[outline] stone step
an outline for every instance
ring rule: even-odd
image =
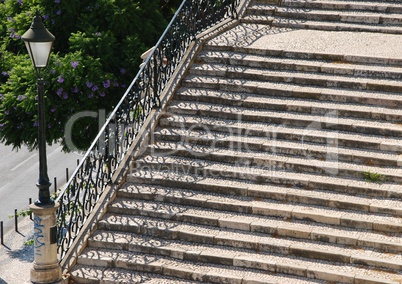
[[[359,11],[374,12],[378,12],[386,14],[391,14],[393,13],[398,14],[402,13],[402,2],[398,0],[384,1],[377,1],[367,0],[361,1],[339,0],[310,0],[304,1],[286,0],[282,0],[280,4],[281,7],[312,9],[335,10],[340,10],[341,12],[350,11],[356,12]],[[257,1],[260,3],[271,4],[264,1]]]
[[[238,165],[233,165],[222,163],[212,163],[195,159],[187,159],[180,157],[146,157],[138,161],[132,170],[130,181],[138,180],[149,183],[154,183],[164,177],[169,181],[172,177],[178,177],[183,178],[189,175],[193,177],[193,180],[201,179],[206,176],[212,175],[216,178],[221,178],[236,179],[242,181],[248,181],[260,184],[279,186],[287,186],[280,183],[280,179],[279,175],[285,175],[281,178],[287,178],[289,183],[293,178],[294,180],[301,177],[296,173],[281,171],[274,169],[268,169],[253,167],[254,168]],[[305,210],[304,207],[309,204],[301,204],[302,208],[296,210],[320,212],[317,218],[318,221],[321,215],[329,216],[328,219],[338,224],[341,216],[342,212],[335,213],[337,207],[331,207],[328,212],[316,205],[312,205]],[[388,224],[390,224],[389,231],[394,232],[402,229],[399,218],[390,217]],[[372,228],[373,222],[368,219],[365,215],[367,212],[363,210],[362,216],[354,216],[359,220],[366,220],[360,222],[364,228]],[[288,214],[297,208],[297,205],[280,205],[280,210],[281,214]],[[330,176],[318,175],[313,176],[318,180],[332,179]],[[342,179],[342,183],[358,183],[359,181]],[[275,201],[268,211],[271,212],[279,204]],[[390,187],[394,186],[400,188],[400,185],[385,183]],[[334,190],[335,192],[342,193],[340,185],[338,190]],[[322,190],[330,191],[332,188],[324,188]],[[346,220],[353,219],[346,214]],[[322,205],[327,205],[330,201],[325,201]],[[266,179],[266,182],[257,182],[262,179]],[[351,196],[354,189],[350,189]],[[295,187],[301,187],[297,183]],[[312,190],[308,185],[308,189]],[[283,212],[284,208],[287,209]]]
[[[402,154],[402,139],[391,138],[357,133],[336,132],[335,134],[331,131],[319,126],[307,128],[299,127],[293,127],[283,124],[268,124],[245,121],[237,119],[202,117],[197,117],[167,113],[160,121],[160,126],[167,127],[181,128],[185,130],[203,130],[206,134],[211,131],[232,135],[257,136],[269,139],[277,139],[305,143],[310,143],[328,145],[333,145],[333,138],[336,138],[337,147],[343,147],[379,151],[392,152],[398,155]],[[401,159],[400,155],[396,165],[401,165]]]
[[[402,84],[399,80],[365,78],[326,74],[305,72],[299,72],[283,70],[275,70],[242,66],[235,66],[220,64],[193,64],[189,74],[196,76],[210,76],[223,77],[227,79],[235,79],[243,81],[253,80],[254,81],[265,81],[283,83],[291,83],[301,85],[309,85],[322,87],[340,88],[358,90],[365,90],[389,92],[402,92]]]
[[[207,133],[205,131],[195,129],[191,130],[172,128],[157,128],[153,134],[153,140],[162,142],[156,142],[157,145],[172,142],[180,143],[168,153],[174,154],[177,150],[187,155],[190,154],[184,151],[198,146],[207,147],[212,147],[203,153],[207,154],[215,150],[220,150],[221,148],[232,149],[254,153],[259,151],[287,156],[300,157],[314,160],[330,160],[336,157],[338,161],[374,166],[396,167],[401,165],[399,154],[365,150],[354,148],[339,147],[335,144],[319,145],[307,142],[301,143],[278,139],[274,133],[268,137],[261,137],[249,135],[241,136],[235,133],[231,133],[226,134],[209,129]]]
[[[325,21],[303,20],[293,19],[284,17],[274,16],[257,16],[253,15],[251,16],[246,16],[240,20],[243,23],[253,23],[264,24],[269,25],[273,27],[283,28],[302,29],[310,29],[328,31],[340,31],[347,32],[345,31],[356,32],[369,32],[387,34],[402,34],[402,31],[400,27],[396,25],[394,26],[385,26],[364,24],[354,23],[330,22]]]
[[[402,67],[402,58],[392,58],[380,56],[336,53],[326,52],[311,52],[272,48],[259,48],[255,46],[244,46],[240,45],[228,46],[215,41],[211,41],[206,43],[204,48],[204,52],[229,52],[240,53],[248,55],[283,58],[285,60],[289,59],[302,60],[325,61],[341,64],[373,65],[377,65],[380,69],[382,65],[384,67]],[[263,25],[254,25],[250,26],[246,25],[242,25],[242,28],[249,32],[263,30],[267,27]],[[292,30],[280,29],[271,29],[266,31],[275,34]]]
[[[324,21],[320,21],[297,19],[290,18],[277,16],[265,15],[245,15],[240,21],[244,24],[252,24],[265,25],[274,28],[301,29],[306,29],[328,31],[356,32],[380,33],[381,34],[393,34],[397,35],[402,34],[402,31],[398,25],[392,26],[373,25],[356,23],[348,23]]]
[[[308,221],[317,223],[320,225],[329,225],[350,228],[356,228],[376,232],[401,233],[402,223],[399,217],[394,217],[382,214],[339,209],[334,207],[328,208],[321,206],[293,203],[284,203],[269,199],[264,199],[256,202],[253,198],[243,198],[239,199],[227,197],[220,198],[215,195],[214,200],[207,200],[200,204],[202,200],[190,199],[195,205],[194,206],[177,204],[166,204],[148,201],[138,201],[131,199],[120,199],[109,206],[108,211],[111,215],[122,214],[130,214],[133,216],[142,216],[159,218],[173,220],[179,222],[188,222],[201,225],[216,226],[220,228],[228,228],[246,231],[255,230],[265,233],[272,233],[272,228],[276,228],[277,222],[269,225],[273,217],[281,218],[290,222],[294,221]],[[229,200],[236,203],[229,205],[223,203]],[[251,229],[257,223],[262,226],[257,228]]]
[[[164,181],[166,186],[174,187],[178,186],[182,187],[186,187],[186,182],[191,181],[196,186],[199,182],[201,187],[204,186],[201,181],[208,178],[207,173],[218,180],[223,176],[227,181],[251,184],[255,186],[274,186],[302,188],[306,190],[319,190],[350,195],[363,196],[370,196],[382,198],[398,199],[402,197],[401,185],[386,183],[375,183],[362,180],[350,180],[336,177],[310,174],[311,173],[294,173],[275,170],[266,171],[263,169],[251,168],[238,166],[231,166],[217,163],[209,167],[196,166],[195,164],[191,166],[171,164],[166,164],[156,165],[159,169],[152,168],[153,171],[146,169],[155,165],[150,160],[147,165],[142,168],[137,167],[132,168],[133,173],[127,177],[127,181],[138,181],[150,183],[160,183]],[[239,192],[238,188],[234,186],[234,195]],[[209,187],[214,185],[207,184]],[[215,190],[220,190],[219,187]]]
[[[262,200],[262,198],[278,200],[284,203],[295,202],[358,210],[376,213],[383,213],[400,216],[400,201],[396,200],[375,198],[375,200],[362,197],[356,197],[319,191],[306,192],[302,189],[270,186],[265,186],[243,189],[242,196],[234,196],[226,193],[223,184],[220,191],[216,192],[207,188],[205,190],[191,189],[169,187],[156,184],[142,184],[127,182],[117,193],[118,198],[133,200],[148,200],[162,202],[166,204],[174,204],[203,207],[205,203],[209,203],[209,211],[218,209],[233,212],[247,213],[253,210],[241,205],[248,201],[253,202]],[[389,252],[402,252],[402,243],[399,233],[389,233],[385,235],[381,232],[360,229],[355,227],[350,228],[320,224],[316,222],[306,222],[302,220],[291,220],[280,216],[260,217],[255,222],[249,221],[251,231],[264,234],[270,234],[277,237],[297,238],[328,243],[372,248]],[[197,217],[188,213],[186,221],[202,225],[218,224],[216,220],[210,220],[205,213]],[[226,219],[227,214],[222,217]],[[216,215],[216,210],[212,215]]]
[[[392,26],[399,27],[402,23],[402,5],[395,10],[400,10],[399,14],[383,13],[376,13],[361,11],[348,11],[336,10],[316,10],[308,8],[303,8],[302,12],[299,7],[277,7],[272,15],[279,17],[297,20],[326,21],[341,23],[352,23],[372,25],[381,25],[389,27]],[[271,11],[271,7],[261,10],[260,6],[256,9],[261,13],[266,15]],[[255,15],[255,9],[252,7],[247,9],[250,15]],[[347,4],[342,6],[347,6]]]
[[[149,146],[148,152],[157,157],[165,157],[169,155],[175,155],[176,157],[195,158],[201,159],[206,162],[222,162],[235,165],[240,165],[252,167],[264,168],[268,170],[275,170],[297,172],[315,173],[321,175],[328,175],[358,180],[360,179],[371,180],[376,182],[402,183],[402,169],[396,168],[360,165],[360,164],[343,162],[338,160],[338,151],[329,152],[323,158],[319,159],[311,157],[296,157],[292,155],[283,155],[275,152],[271,153],[256,150],[252,152],[248,150],[244,151],[236,147],[222,148],[207,146],[195,146],[191,144],[171,143],[163,141],[157,144]]]
[[[100,232],[96,233],[89,240],[89,246],[96,248],[106,248],[120,250],[124,249],[138,252],[159,254],[180,259],[186,259],[185,251],[200,251],[200,255],[215,255],[215,259],[204,258],[205,261],[210,263],[232,265],[231,260],[236,255],[245,254],[255,261],[254,267],[261,267],[259,263],[262,259],[266,259],[267,255],[279,262],[292,262],[292,259],[299,258],[298,261],[313,262],[322,261],[336,266],[340,264],[356,268],[355,264],[361,265],[360,267],[371,269],[373,267],[385,269],[395,272],[399,271],[402,264],[400,253],[380,253],[367,248],[361,247],[352,248],[345,246],[293,238],[280,238],[266,234],[239,232],[232,228],[207,226],[171,221],[164,219],[141,217],[135,217],[127,215],[112,216],[107,214],[100,224]],[[202,259],[194,259],[194,261],[203,261]],[[151,243],[156,245],[150,249]]]
[[[241,52],[219,51],[210,51],[206,50],[197,55],[197,63],[218,63],[239,66],[264,68],[266,69],[311,72],[324,74],[339,75],[344,75],[356,77],[363,77],[385,79],[402,79],[402,68],[375,64],[356,64],[339,61],[335,61],[331,59],[326,60],[322,59],[321,60],[313,59],[286,58],[280,56],[276,57],[275,54],[268,56],[250,54]]]
[[[296,1],[284,1],[281,6],[269,4],[254,3],[248,6],[246,15],[251,16],[275,16],[300,20],[326,21],[342,23],[354,23],[374,25],[399,26],[402,22],[402,5],[377,5],[370,4],[360,5],[362,4],[353,5],[357,2],[334,2],[328,3],[317,1],[308,1],[304,2]]]
[[[212,90],[250,94],[268,97],[272,96],[321,101],[328,103],[334,102],[339,103],[344,103],[361,104],[369,106],[374,106],[399,109],[402,104],[402,95],[394,93],[359,90],[351,90],[325,87],[303,86],[291,83],[265,82],[249,80],[245,82],[239,80],[216,77],[200,76],[191,76],[184,79],[182,85],[189,88],[204,88],[208,91]]]
[[[198,281],[193,281],[166,276],[154,273],[134,271],[131,269],[124,269],[113,267],[109,267],[107,268],[95,265],[108,260],[110,264],[113,261],[117,261],[117,258],[113,260],[109,258],[110,254],[103,250],[103,254],[97,251],[86,250],[83,255],[78,258],[78,261],[88,263],[88,265],[84,265],[80,264],[75,266],[69,274],[71,279],[76,283],[94,284],[105,283],[111,284],[115,283],[146,284],[168,284],[172,283],[179,284],[191,284],[202,283]],[[91,258],[96,256],[100,257],[100,259],[91,261]],[[169,275],[167,266],[165,275]]]
[[[206,89],[186,88],[182,88],[176,92],[175,97],[177,99],[219,104],[227,106],[237,106],[247,108],[274,110],[289,112],[297,112],[301,113],[326,115],[335,112],[340,117],[349,117],[378,120],[397,122],[402,122],[402,109],[387,108],[378,106],[370,106],[353,103],[330,102],[316,101],[308,99],[278,96],[274,96],[260,95],[251,93],[235,92],[221,91]]]
[[[324,270],[329,266],[322,265],[319,267],[303,267],[281,263],[275,264],[266,259],[262,270],[258,267],[252,267],[251,260],[241,256],[228,259],[233,265],[208,264],[204,262],[194,262],[193,259],[201,259],[205,256],[201,255],[197,250],[185,252],[186,259],[180,259],[161,255],[147,254],[136,252],[107,250],[101,249],[86,249],[78,260],[81,266],[86,268],[94,264],[99,267],[103,267],[113,265],[125,271],[134,269],[148,275],[151,273],[175,278],[179,282],[156,282],[159,283],[180,283],[185,280],[192,281],[198,281],[202,283],[253,284],[277,284],[288,283],[292,284],[325,283],[323,279],[331,279],[340,273],[332,272]],[[391,278],[398,276],[387,273],[380,276],[370,272],[368,275],[356,275],[356,279],[354,283],[370,283],[377,284],[392,283]],[[214,259],[214,255],[205,255],[206,258]],[[341,278],[346,278],[353,275],[349,274]],[[298,273],[302,276],[291,276]],[[356,272],[363,272],[361,269]],[[375,281],[373,282],[363,282],[365,281]]]
[[[372,135],[380,135],[398,138],[402,137],[402,125],[398,123],[387,122],[354,118],[347,118],[339,117],[336,112],[331,112],[325,115],[305,114],[294,112],[263,110],[251,108],[237,107],[230,107],[223,105],[218,105],[206,103],[189,101],[179,101],[177,100],[169,105],[167,111],[172,114],[205,116],[218,119],[222,118],[247,122],[252,122],[270,124],[284,125],[294,127],[303,127],[306,129],[316,129],[316,128],[334,131],[340,131],[352,133],[358,133]]]

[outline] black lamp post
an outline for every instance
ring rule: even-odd
[[[41,74],[41,70],[47,66],[51,50],[55,37],[47,30],[43,24],[42,19],[38,11],[37,11],[30,28],[22,37],[36,71],[37,77],[38,101],[38,117],[39,121],[38,134],[39,162],[39,179],[37,185],[39,189],[39,199],[34,203],[38,206],[41,206],[54,204],[54,202],[51,198],[49,189],[51,184],[48,177],[47,170],[46,145],[46,132],[45,119],[44,104],[43,100],[44,96],[44,80]]]

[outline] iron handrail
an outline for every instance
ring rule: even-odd
[[[65,187],[58,195],[56,200],[60,205],[57,214],[57,226],[58,254],[61,261],[64,257],[81,230],[105,189],[112,181],[112,177],[127,154],[132,144],[141,131],[142,126],[153,109],[161,106],[160,95],[182,59],[191,43],[195,39],[196,35],[226,18],[231,17],[237,17],[236,8],[241,0],[184,0],[155,46],[117,105],[111,113]]]

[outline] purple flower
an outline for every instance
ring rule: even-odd
[[[33,124],[34,127],[38,127],[39,125],[38,121],[35,121]]]
[[[57,95],[61,96],[63,91],[63,88],[59,88],[56,93],[57,93]]]
[[[49,123],[48,126],[49,129],[53,126]]]
[[[44,20],[48,20],[49,18],[49,16],[48,15],[44,15],[42,16]]]
[[[104,94],[106,93],[102,92],[98,95],[100,95],[100,97],[104,97],[106,95]]]
[[[86,82],[86,86],[89,88],[91,88],[93,84],[90,82]]]
[[[78,93],[79,91],[78,87],[76,85],[73,90],[73,93]]]
[[[52,112],[53,113],[57,110],[57,106],[55,106],[49,110]]]
[[[93,85],[91,90],[93,91],[97,91],[98,90],[98,86],[97,85]]]
[[[88,95],[88,98],[92,98],[94,95],[95,94],[91,93]]]
[[[9,75],[8,72],[4,71],[3,70],[1,74],[4,76],[8,76]]]
[[[23,5],[23,1],[21,0],[16,1],[21,5]]]
[[[119,85],[119,84],[116,80],[114,83],[115,88],[116,87],[120,86]]]
[[[61,15],[61,10],[59,9],[56,13],[57,15]]]
[[[65,91],[63,94],[63,99],[67,99],[68,97],[68,95]]]
[[[6,110],[5,113],[7,115],[9,115],[10,111],[8,110]]]
[[[63,83],[64,82],[64,78],[61,76],[60,75],[57,81],[59,83]]]
[[[80,63],[77,61],[73,61],[72,60],[71,65],[74,70],[78,65]]]
[[[105,88],[109,88],[110,86],[110,80],[107,80],[103,82],[104,89]]]
[[[18,101],[21,101],[27,97],[23,95],[20,95],[17,97]]]
[[[56,71],[53,69],[51,69],[50,72],[50,74],[55,74]]]
[[[123,68],[120,68],[120,72],[121,74],[125,74],[126,72],[127,71]]]
[[[0,124],[0,129],[3,128],[4,124]]]
[[[59,4],[60,2],[60,0],[54,0],[56,1],[54,2]]]

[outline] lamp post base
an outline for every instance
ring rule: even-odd
[[[31,270],[30,274],[30,278],[31,282],[36,284],[45,283],[62,283],[62,271],[60,266],[58,262],[56,262],[56,263],[48,265],[39,265],[34,263],[34,267]]]
[[[38,206],[35,204],[31,204],[30,208],[34,214],[34,259],[33,268],[31,269],[30,278],[31,282],[40,284],[61,283],[62,277],[62,271],[57,256],[57,239],[56,216],[56,211],[59,205],[54,203],[48,205]]]

